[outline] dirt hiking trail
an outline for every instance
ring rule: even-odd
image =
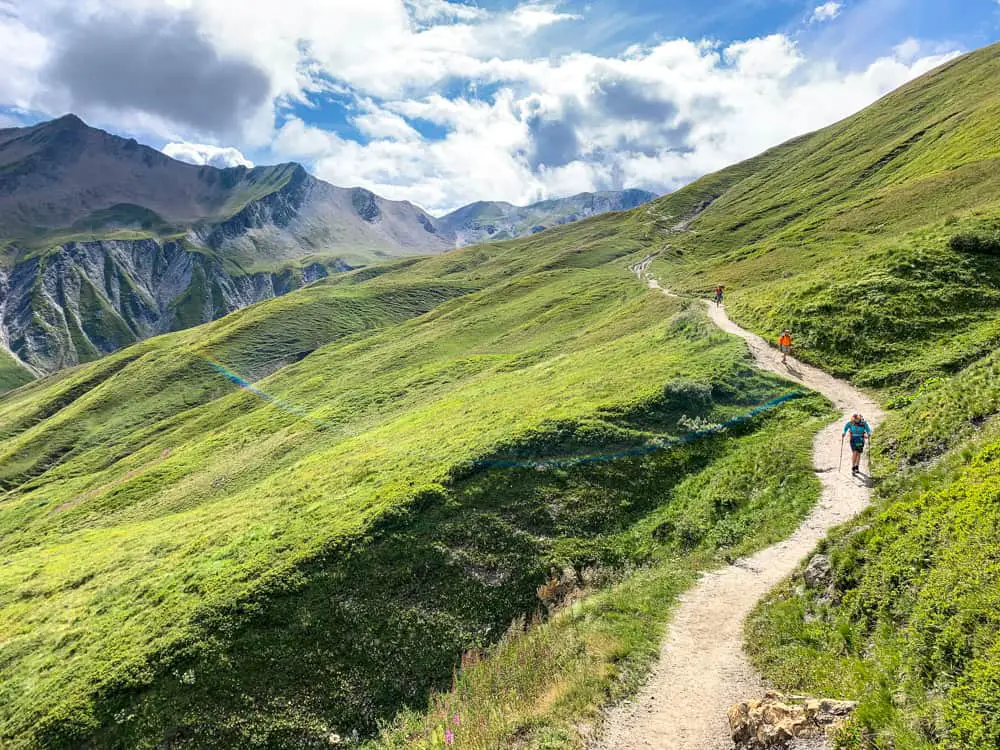
[[[766,687],[746,658],[743,649],[743,621],[766,592],[792,573],[830,529],[851,519],[864,509],[870,498],[865,457],[862,477],[851,476],[849,448],[845,448],[844,469],[838,472],[842,427],[853,412],[861,412],[875,429],[885,416],[875,402],[861,391],[817,369],[789,359],[788,366],[781,364],[781,355],[758,336],[730,322],[724,308],[707,301],[709,316],[723,331],[744,338],[759,366],[824,394],[844,414],[815,436],[812,461],[823,486],[820,501],[792,537],[726,567],[704,575],[694,587],[682,595],[666,632],[659,661],[638,697],[610,712],[594,750],[625,750],[633,748],[655,748],[659,750],[733,750],[726,713],[730,706],[743,700],[761,698]],[[646,273],[652,257],[632,268],[653,289],[674,297]]]

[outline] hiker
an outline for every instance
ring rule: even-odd
[[[854,414],[851,419],[845,425],[842,435],[842,444],[844,436],[850,433],[850,446],[853,453],[852,470],[852,474],[858,474],[860,470],[860,463],[867,439],[870,444],[871,434],[871,429],[861,414]]]
[[[721,306],[723,300],[724,288],[722,285],[718,285],[715,289],[714,296],[716,305]]]
[[[791,353],[792,345],[792,338],[789,330],[785,328],[778,340],[779,348],[782,354],[782,363],[787,365],[787,356]]]

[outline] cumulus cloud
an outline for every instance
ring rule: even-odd
[[[0,80],[0,104],[56,114],[72,108],[99,125],[177,145],[210,142],[233,143],[260,162],[297,159],[334,184],[361,186],[441,212],[480,198],[523,203],[553,195],[626,185],[663,191],[848,115],[949,57],[932,45],[908,41],[865,66],[844,69],[837,61],[800,48],[791,32],[721,44],[705,40],[672,39],[632,46],[620,54],[552,53],[541,35],[575,31],[581,19],[567,3],[524,0],[499,10],[483,9],[470,0],[244,0],[235,14],[230,0],[0,0],[0,48],[20,50]],[[829,21],[841,8],[833,1],[815,9]],[[343,123],[323,129],[309,121]],[[197,149],[191,159],[210,159]]]
[[[120,19],[97,15],[76,21],[56,36],[53,57],[44,70],[44,76],[54,88],[67,91],[71,109],[101,108],[142,111],[208,133],[235,132],[245,118],[269,101],[270,85],[267,74],[250,62],[221,55],[199,31],[193,18],[187,14]]]
[[[826,2],[816,7],[813,12],[811,18],[811,22],[818,23],[829,21],[837,18],[840,14],[843,7],[842,3],[831,0],[830,2]]]
[[[43,34],[31,28],[22,21],[16,8],[9,2],[0,2],[0,50],[3,50],[3,73],[0,77],[0,106],[23,108],[29,107],[38,88],[38,72],[48,59],[49,53],[49,42]]]
[[[162,149],[163,153],[170,157],[190,164],[211,166],[219,168],[240,167],[254,167],[253,162],[246,158],[241,151],[232,147],[220,147],[202,144],[183,142],[185,143],[169,143]]]
[[[448,99],[436,93],[417,99],[388,100],[376,106],[405,120],[426,120],[448,131],[442,139],[412,138],[359,144],[325,133],[297,119],[287,122],[273,145],[277,152],[312,163],[320,176],[338,184],[360,184],[391,198],[411,200],[438,212],[472,200],[490,198],[522,203],[550,195],[634,185],[660,191],[674,189],[703,174],[748,157],[789,138],[823,126],[860,109],[896,87],[948,59],[950,55],[902,58],[893,53],[850,73],[825,60],[810,61],[789,38],[769,37],[723,46],[679,39],[632,51],[619,59],[577,54],[560,60],[536,61],[524,68],[521,79],[502,88],[489,100]],[[898,51],[910,55],[911,46]]]

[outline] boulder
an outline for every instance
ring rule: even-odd
[[[832,568],[829,556],[818,554],[812,557],[803,573],[803,578],[807,586],[812,589],[817,589],[825,586],[830,582],[832,574]]]
[[[849,717],[857,706],[854,702],[784,696],[774,692],[768,692],[762,700],[745,702],[732,706],[728,712],[731,734],[736,750],[789,750],[797,740],[815,740],[831,737]]]

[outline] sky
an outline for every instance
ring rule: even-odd
[[[148,143],[185,162],[230,166],[297,161],[334,185],[366,187],[388,198],[412,201],[437,215],[476,200],[503,200],[518,204],[585,191],[637,187],[662,193],[798,135],[837,121],[947,60],[1000,39],[1000,0],[426,0],[61,0],[0,0],[0,127],[26,125],[73,111],[95,126]]]

